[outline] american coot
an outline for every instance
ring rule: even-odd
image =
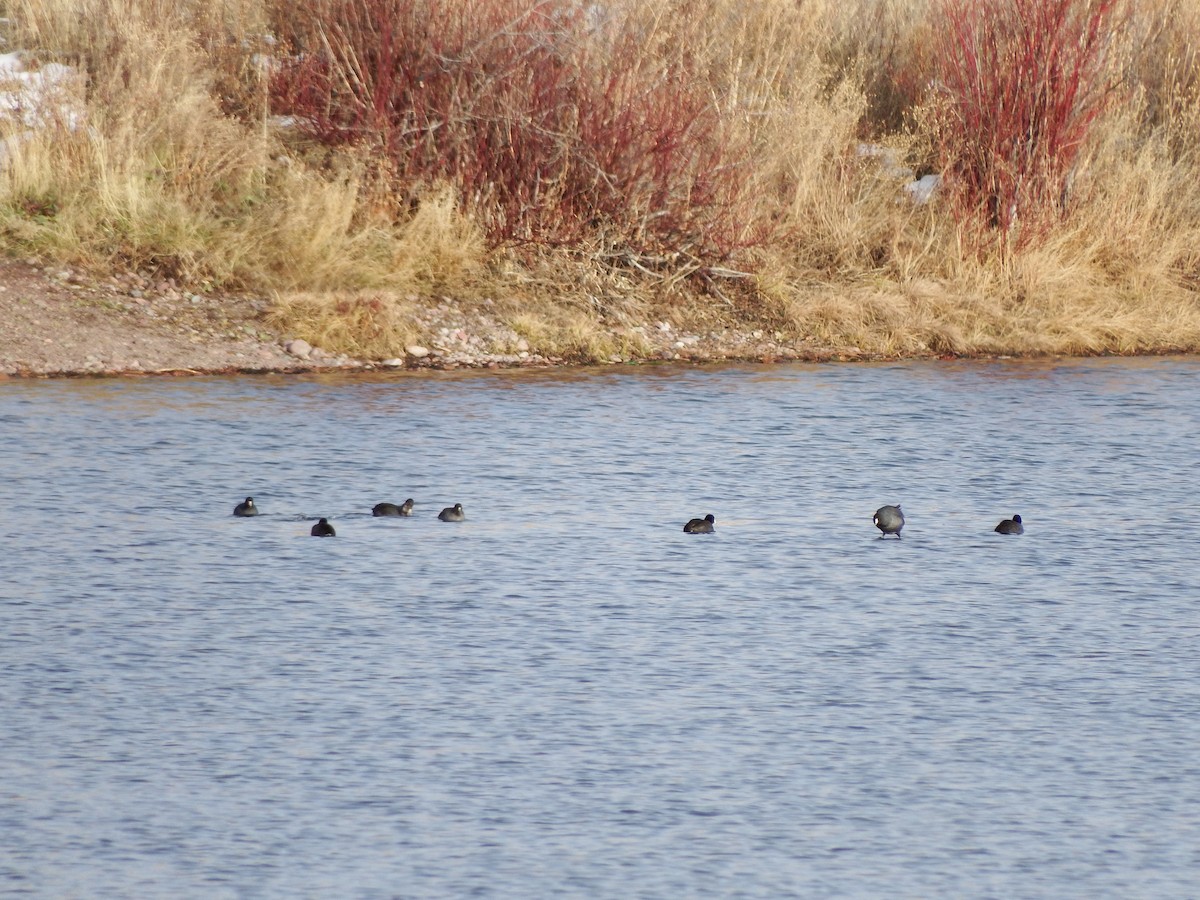
[[[239,517],[247,517],[259,515],[259,510],[255,505],[252,497],[246,497],[244,502],[237,504],[232,515]]]
[[[715,518],[713,514],[709,514],[702,518],[694,518],[690,520],[684,525],[683,530],[686,533],[714,533]]]
[[[258,516],[258,506],[254,505],[254,497],[248,497],[232,509],[235,516]]]
[[[1016,535],[1023,534],[1024,530],[1021,516],[1018,514],[1014,514],[1011,519],[1002,520],[993,531],[1003,534],[1014,534]]]
[[[873,517],[873,523],[882,531],[881,538],[890,534],[895,534],[899,540],[901,530],[905,522],[904,516],[899,505],[885,505],[877,510]]]
[[[450,522],[465,521],[465,514],[461,503],[457,503],[452,507],[445,508],[439,513],[438,517],[441,521]]]
[[[409,498],[401,505],[386,502],[377,504],[373,507],[372,512],[373,516],[377,517],[394,516],[411,516],[414,503],[413,499]]]
[[[310,532],[312,536],[336,536],[336,531],[326,518],[322,517],[312,528]]]

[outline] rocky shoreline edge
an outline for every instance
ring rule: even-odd
[[[43,378],[395,371],[418,370],[546,368],[581,364],[576,360],[541,354],[484,308],[463,308],[447,297],[423,307],[417,323],[426,340],[406,346],[404,356],[380,360],[359,359],[333,353],[272,329],[267,320],[270,301],[183,287],[172,279],[135,274],[97,277],[77,268],[11,260],[0,262],[0,378]],[[830,348],[757,328],[722,327],[710,330],[687,330],[661,320],[619,327],[624,344],[638,349],[628,355],[613,355],[599,364],[831,361],[861,360],[869,357],[853,348]]]

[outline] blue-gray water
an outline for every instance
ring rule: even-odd
[[[1197,505],[1200,360],[820,366],[371,377],[0,382],[0,614],[0,893],[48,897],[1193,897],[1200,893],[1200,528]],[[908,520],[901,540],[879,538],[870,516],[883,503],[902,503]],[[413,519],[371,519],[372,504],[416,498]],[[683,535],[682,522],[713,512],[716,535]],[[1026,535],[1003,538],[991,529],[1014,512],[1024,515]],[[462,501],[468,522],[439,523],[438,509]],[[308,537],[315,516],[332,519],[338,538]],[[229,515],[250,494],[264,513],[254,520]]]

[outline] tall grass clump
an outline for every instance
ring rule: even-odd
[[[959,220],[977,228],[976,236],[988,241],[994,234],[1003,249],[1017,249],[1044,235],[1069,210],[1072,182],[1093,126],[1113,95],[1113,73],[1108,63],[1121,0],[940,0],[933,9],[945,26],[935,32],[933,98],[929,109],[934,137],[955,202],[954,211]]]
[[[211,237],[202,220],[227,198],[253,189],[257,159],[236,128],[214,115],[204,75],[205,61],[175,13],[165,10],[159,20],[146,19],[132,3],[96,2],[81,10],[77,3],[22,0],[9,4],[21,46],[37,48],[39,58],[67,63],[75,69],[80,90],[73,96],[52,98],[57,108],[70,109],[70,115],[39,133],[22,132],[20,123],[7,123],[17,129],[9,145],[18,148],[3,170],[3,201],[17,214],[5,217],[9,238],[34,250],[64,253],[94,264],[121,258],[127,265],[160,267],[174,274],[190,274]],[[20,217],[21,206],[36,201],[39,194],[53,195],[53,214],[30,218]]]
[[[266,41],[252,33],[265,22],[265,9],[253,0],[237,7],[214,0],[175,4],[156,0],[10,0],[8,40],[35,61],[66,63],[77,74],[67,82],[71,95],[51,98],[63,115],[40,130],[30,130],[15,116],[0,122],[8,153],[0,170],[0,239],[11,249],[102,269],[137,269],[190,282],[267,291],[391,287],[407,291],[453,282],[465,257],[480,248],[471,226],[434,185],[417,199],[402,223],[382,223],[370,215],[363,164],[351,156],[312,167],[276,139],[253,96],[265,97],[262,59],[255,55]],[[435,211],[446,232],[431,238],[424,224]]]
[[[724,262],[763,236],[750,191],[751,173],[738,134],[725,127],[696,63],[683,50],[665,55],[644,52],[651,36],[632,18],[569,0],[319,0],[288,11],[286,35],[294,53],[273,77],[272,94],[276,111],[294,116],[313,139],[330,146],[359,145],[375,156],[386,200],[402,211],[411,192],[437,180],[455,185],[471,213],[483,224],[491,244],[577,250],[646,268]]]
[[[913,113],[924,94],[932,65],[931,52],[937,22],[929,15],[929,0],[844,0],[827,4],[820,14],[821,30],[827,34],[819,49],[820,56],[829,68],[829,77],[842,80],[852,79],[860,84],[866,104],[865,112],[857,124],[862,136],[873,139],[900,133],[913,126]]]
[[[1200,151],[1200,59],[1200,6],[1187,0],[1158,0],[1138,7],[1136,15],[1131,15],[1123,35],[1122,72],[1129,91],[1141,105],[1139,139],[1165,138],[1174,159],[1194,158]]]

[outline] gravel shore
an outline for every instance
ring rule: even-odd
[[[0,262],[0,378],[115,375],[273,373],[336,370],[544,367],[568,364],[568,360],[540,354],[485,310],[464,310],[447,298],[429,304],[420,316],[421,343],[407,346],[405,356],[384,360],[361,360],[333,354],[290,335],[277,333],[266,322],[268,299],[213,293],[198,287],[136,274],[102,278],[68,267],[10,260]],[[624,326],[627,342],[641,347],[636,357],[613,356],[608,362],[756,360],[763,361],[854,359],[861,357],[853,348],[838,350],[785,339],[783,334],[732,328],[691,332],[661,320]]]

